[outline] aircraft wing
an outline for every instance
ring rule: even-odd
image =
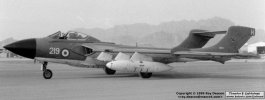
[[[184,56],[238,56],[247,57],[245,56],[252,57],[256,57],[257,55],[252,54],[248,54],[234,53],[229,53],[215,52],[205,52],[191,51],[178,51],[174,53],[174,54],[182,56],[186,55]]]
[[[232,58],[242,59],[242,58],[246,59],[251,58],[256,58],[260,57],[258,55],[250,54],[233,53],[215,52],[208,52],[192,51],[178,51],[174,53],[175,55],[186,58],[190,58],[202,60],[211,60],[216,61],[221,63],[225,63],[224,62],[231,59]]]
[[[224,34],[228,31],[207,31],[203,32],[191,32],[194,34],[204,36],[211,36],[217,34]]]
[[[234,56],[239,54],[237,53],[228,53],[214,52],[205,52],[191,51],[178,51],[173,54],[175,54],[181,56]]]
[[[136,52],[143,53],[163,53],[170,54],[170,49],[162,48],[157,48],[141,47],[130,46],[122,45],[111,44],[105,43],[86,43],[82,45],[83,47],[92,49],[93,51],[102,52],[110,52],[117,53],[121,52],[126,53],[132,53]]]

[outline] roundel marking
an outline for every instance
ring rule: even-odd
[[[61,54],[62,54],[63,57],[65,57],[69,56],[69,51],[67,49],[63,49]]]

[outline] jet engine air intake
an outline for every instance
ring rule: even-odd
[[[93,53],[94,52],[93,49],[89,48],[85,48],[86,54],[87,55],[89,55]]]

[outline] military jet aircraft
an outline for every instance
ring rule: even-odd
[[[71,31],[65,33],[57,32],[53,34],[43,38],[34,38],[22,40],[9,44],[3,47],[12,52],[27,58],[34,59],[40,61],[42,64],[43,77],[46,79],[52,78],[53,74],[51,70],[47,68],[48,61],[49,62],[67,64],[73,66],[89,68],[103,68],[106,74],[111,75],[115,74],[117,70],[118,71],[124,71],[135,72],[139,73],[139,76],[143,78],[150,78],[152,75],[152,73],[159,72],[168,71],[174,68],[167,64],[177,62],[187,62],[197,60],[210,60],[222,63],[229,60],[233,57],[242,56],[246,56],[238,53],[238,49],[246,43],[250,37],[255,35],[255,30],[256,29],[242,26],[232,26],[226,31],[217,31],[195,30],[191,30],[189,36],[179,45],[173,48],[159,48],[139,47],[123,45],[119,45],[114,43],[107,42],[103,42],[91,36],[79,32]],[[210,47],[202,48],[208,41],[217,34],[226,34],[219,43]]]

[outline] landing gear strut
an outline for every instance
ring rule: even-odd
[[[48,70],[47,67],[48,62],[44,62],[42,66],[43,76],[45,79],[49,79],[52,78],[53,73],[52,72],[49,68]]]
[[[142,78],[149,78],[153,75],[152,74],[151,72],[139,72],[139,74],[141,77]]]
[[[105,66],[104,68],[103,68],[106,74],[109,75],[114,75],[116,71],[117,70],[113,70]]]

